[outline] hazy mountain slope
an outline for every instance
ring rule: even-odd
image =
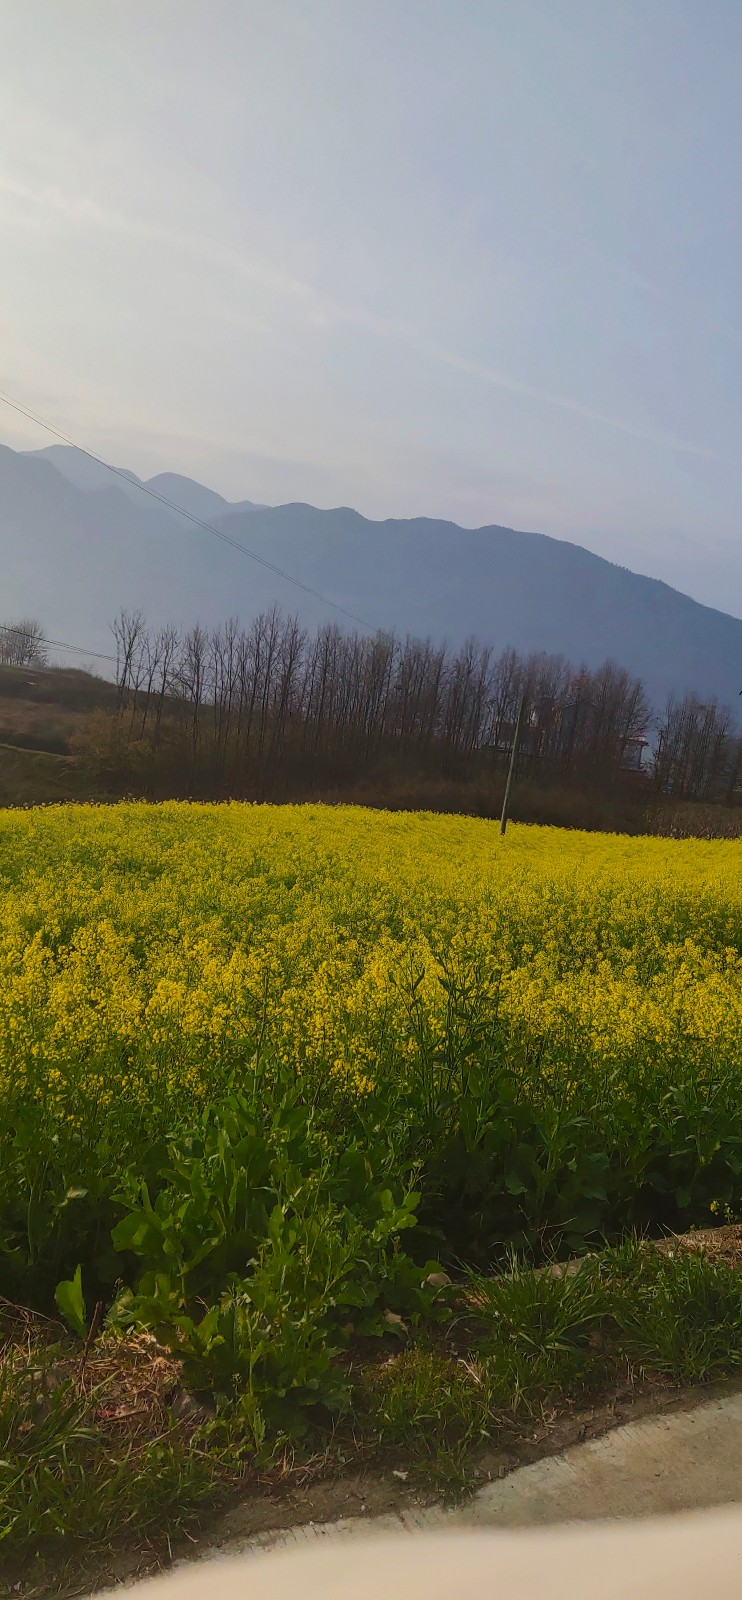
[[[471,531],[430,519],[370,521],[347,508],[324,511],[305,505],[243,510],[223,505],[208,517],[217,527],[355,614],[367,624],[459,642],[473,633],[495,645],[555,651],[594,666],[610,655],[642,675],[654,700],[661,701],[669,689],[686,687],[736,703],[742,683],[742,621],[702,605],[659,582],[626,571],[574,544],[495,526]],[[50,635],[110,650],[109,622],[121,605],[141,607],[151,620],[213,624],[237,613],[244,621],[273,601],[298,614],[307,626],[339,616],[318,601],[108,474],[105,486],[77,487],[69,481],[70,459],[65,458],[65,477],[53,463],[52,451],[17,453],[0,447],[0,560],[3,577],[0,615],[38,614]],[[212,506],[222,498],[184,478],[167,474],[159,476],[195,507],[194,491],[211,498],[197,503]]]
[[[242,501],[236,506],[232,505],[216,492],[185,476],[174,473],[161,473],[145,481],[146,486],[191,514],[210,521],[221,514],[234,510],[247,511],[254,509],[254,502]]]
[[[122,480],[113,480],[115,487],[81,491],[63,478],[48,461],[0,448],[0,557],[3,573],[1,615],[38,614],[50,635],[104,650],[112,649],[109,623],[121,605],[143,608],[152,620],[189,621],[199,616],[211,624],[234,608],[234,574],[220,572],[220,557],[227,550],[175,513],[138,494],[136,505]],[[217,580],[211,604],[211,572]]]
[[[230,510],[246,511],[252,509],[255,503],[245,500],[233,505],[215,491],[183,475],[176,473],[162,473],[144,481],[128,469],[118,468],[114,474],[108,467],[73,446],[58,444],[34,451],[19,452],[24,458],[45,460],[50,463],[74,486],[86,490],[105,490],[118,485],[138,508],[146,507],[147,499],[136,486],[142,484],[186,511],[205,520],[209,520]],[[129,480],[134,488],[130,488],[124,478]]]
[[[60,443],[32,451],[19,452],[24,459],[39,459],[52,465],[74,486],[83,489],[105,489],[122,480],[107,467],[77,448]],[[142,481],[136,474],[125,468],[116,468],[116,474],[122,473],[135,485]]]

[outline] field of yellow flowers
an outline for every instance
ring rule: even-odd
[[[488,821],[315,806],[193,806],[174,804],[0,811],[0,1275],[9,1293],[44,1310],[56,1301],[82,1330],[96,1302],[116,1317],[166,1325],[217,1386],[256,1372],[258,1328],[268,1345],[301,1303],[308,1319],[290,1370],[326,1348],[327,1315],[369,1329],[380,1317],[411,1314],[441,1264],[496,1261],[509,1247],[536,1253],[737,1214],[742,1200],[742,845],[627,838],[514,825],[503,841]]]
[[[554,1414],[643,1374],[690,1384],[739,1370],[742,1274],[691,1250],[652,1251],[635,1237],[742,1217],[742,844],[672,841],[511,826],[504,840],[488,821],[343,808],[123,804],[0,812],[0,1537],[12,1587],[38,1553],[61,1573],[92,1545],[105,1567],[123,1528],[165,1545],[183,1518],[289,1448],[312,1461],[336,1449],[338,1470],[358,1450],[382,1451],[382,1462],[462,1482],[477,1449],[533,1428],[533,1409]],[[211,1398],[205,1421],[184,1421],[169,1384]],[[586,1253],[579,1273],[560,1276],[531,1270],[550,1255]]]

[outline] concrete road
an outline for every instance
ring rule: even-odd
[[[563,1453],[517,1469],[504,1478],[487,1484],[464,1506],[453,1511],[437,1507],[373,1517],[352,1517],[329,1523],[312,1523],[231,1540],[201,1553],[199,1559],[209,1561],[332,1540],[437,1530],[519,1528],[604,1519],[625,1519],[742,1504],[742,1392],[711,1400],[688,1409],[628,1423],[593,1441],[572,1446]]]

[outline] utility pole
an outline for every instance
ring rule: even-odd
[[[500,824],[500,836],[504,836],[506,829],[511,791],[520,745],[525,712],[526,700],[525,691],[520,696],[507,777]]]

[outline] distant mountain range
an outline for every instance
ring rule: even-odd
[[[594,667],[610,656],[640,675],[656,705],[671,691],[692,690],[737,705],[742,682],[742,620],[703,605],[658,580],[635,574],[567,541],[493,525],[472,530],[434,519],[370,521],[349,508],[322,510],[300,503],[267,508],[246,500],[232,505],[210,488],[178,474],[163,473],[147,481],[146,487],[218,529],[363,620],[368,629],[384,628],[459,644],[472,634],[496,647],[551,651]],[[39,617],[48,635],[97,650],[111,650],[110,622],[121,606],[142,609],[151,623],[215,624],[235,614],[245,621],[274,602],[309,626],[334,619],[351,628],[350,620],[145,494],[136,475],[124,469],[119,477],[70,446],[54,445],[44,450],[19,452],[0,446],[0,621],[28,614]]]

